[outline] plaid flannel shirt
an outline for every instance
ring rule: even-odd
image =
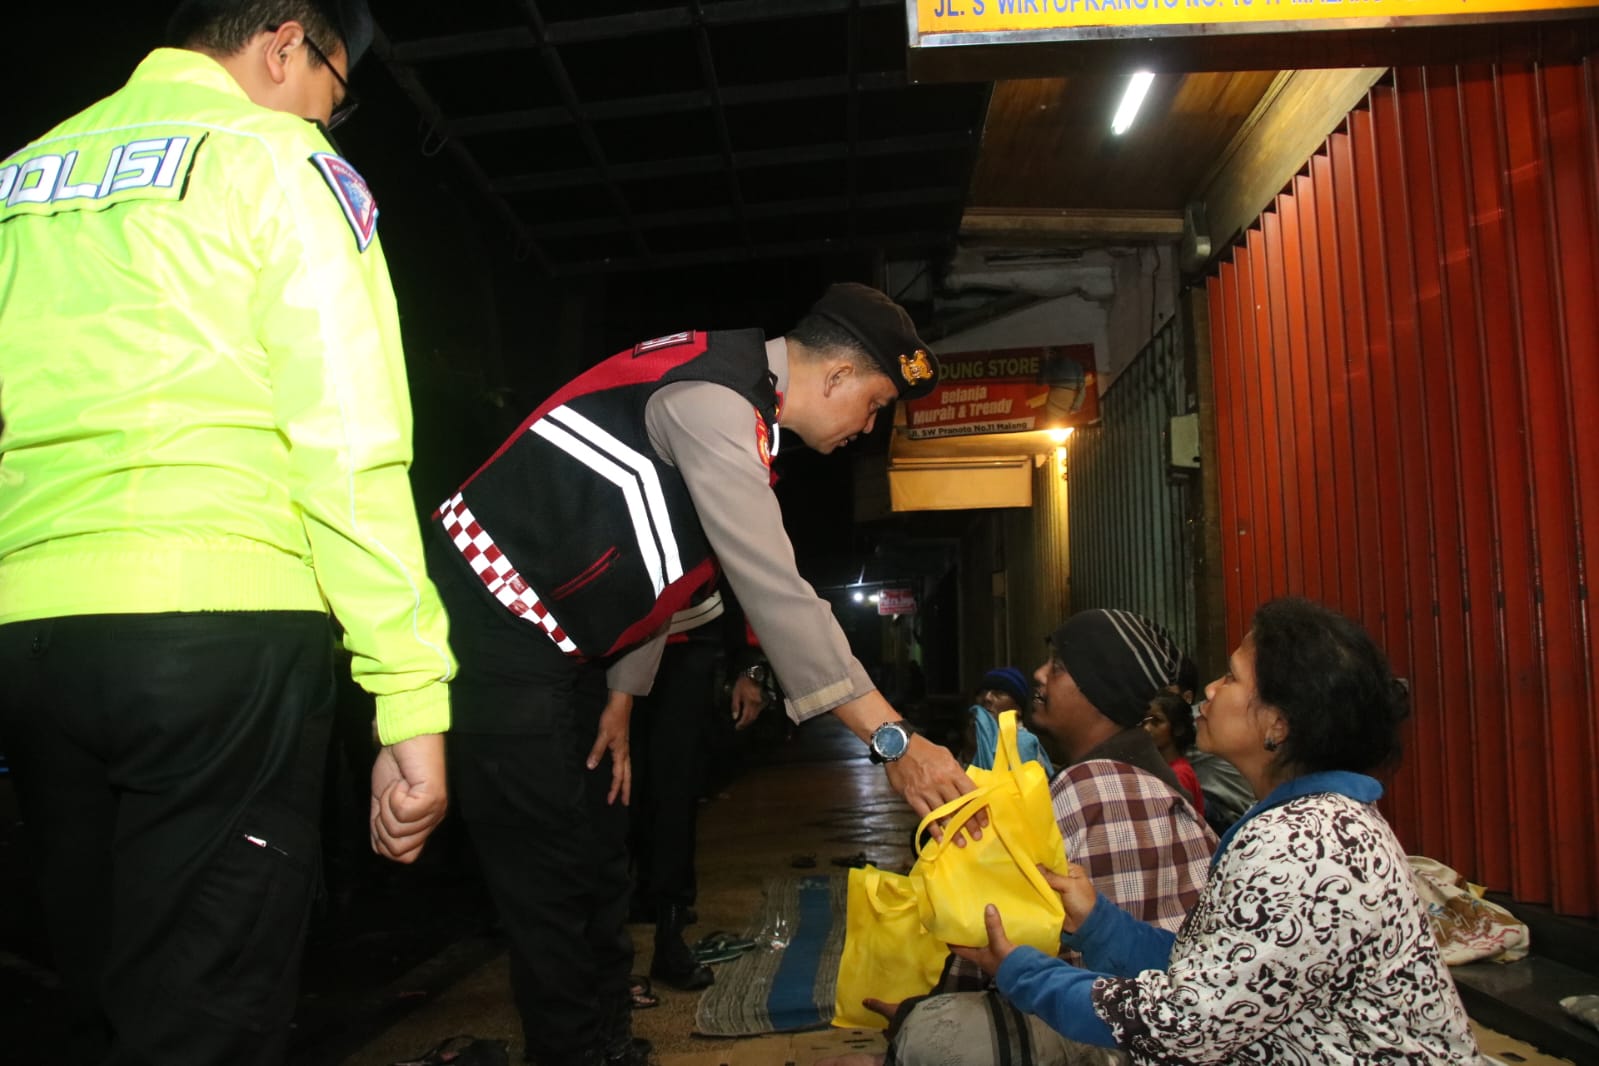
[[[1098,757],[1066,766],[1051,782],[1052,801],[1069,860],[1082,866],[1097,890],[1138,919],[1175,932],[1203,889],[1217,838],[1186,798],[1154,774],[1119,759]],[[975,991],[987,987],[990,982],[975,965],[951,955],[937,992]],[[1062,957],[1075,962],[1075,953],[1063,953]]]

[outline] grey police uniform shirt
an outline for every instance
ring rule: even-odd
[[[756,413],[747,400],[725,386],[702,382],[678,382],[659,389],[646,406],[646,428],[656,453],[682,473],[711,548],[744,609],[785,692],[787,713],[796,723],[820,715],[876,689],[863,667],[853,655],[831,608],[800,575],[767,468],[756,449]],[[639,694],[647,692],[666,640],[664,631],[618,661],[607,674],[612,689]],[[767,345],[768,362],[780,393],[786,391],[789,377],[786,345],[779,339]],[[773,432],[773,453],[781,448],[781,429]]]

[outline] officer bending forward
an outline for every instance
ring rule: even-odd
[[[666,622],[722,567],[769,657],[797,722],[831,711],[871,748],[895,788],[920,815],[973,787],[948,751],[906,730],[849,649],[830,607],[799,575],[772,485],[771,460],[787,432],[826,454],[871,430],[879,413],[900,397],[925,394],[936,382],[938,367],[905,311],[875,288],[834,284],[785,337],[766,339],[759,330],[679,333],[640,343],[583,373],[543,403],[434,516],[428,562],[449,614],[461,674],[451,685],[454,717],[448,765],[456,804],[470,831],[512,944],[512,983],[531,1061],[542,1066],[642,1062],[630,1034],[628,988],[632,949],[625,927],[629,893],[626,802],[629,790],[628,723],[633,697],[648,692],[664,643]]]

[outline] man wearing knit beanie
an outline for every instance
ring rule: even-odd
[[[1056,628],[1049,640],[1051,658],[1033,674],[1043,696],[1035,705],[1033,726],[1055,739],[1068,762],[1079,761],[1099,745],[1117,735],[1127,733],[1118,750],[1122,755],[1143,756],[1140,726],[1152,697],[1176,679],[1183,653],[1162,627],[1146,618],[1130,611],[1093,609],[1077,612]],[[1138,757],[1130,761],[1181,789],[1151,741],[1146,758]]]
[[[1049,637],[1050,658],[1034,672],[1035,689],[1029,726],[1052,743],[1066,763],[1051,781],[1052,802],[1070,862],[1081,867],[1104,896],[1142,920],[1175,931],[1203,888],[1216,837],[1190,803],[1141,723],[1152,696],[1176,679],[1183,653],[1161,626],[1134,611],[1092,609],[1073,614]],[[1006,1002],[996,990],[978,992],[987,982],[971,964],[956,958],[937,991],[954,993],[906,1001],[892,1030],[892,1061],[899,1066],[978,1066],[1008,1059],[1043,1066],[1079,1066],[1111,1061],[1100,1050],[1077,1044]]]

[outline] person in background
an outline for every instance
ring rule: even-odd
[[[694,991],[715,983],[713,970],[697,961],[683,939],[683,929],[694,922],[698,803],[706,773],[713,714],[730,717],[733,728],[740,731],[753,723],[764,707],[763,666],[738,667],[750,650],[744,616],[730,592],[716,588],[704,600],[674,614],[652,692],[634,702],[630,741],[633,777],[630,836],[634,874],[634,906],[640,917],[653,922],[655,931],[649,976],[679,990]],[[736,667],[730,692],[724,697],[717,682],[731,665]]]
[[[1183,754],[1193,746],[1196,735],[1192,709],[1187,701],[1177,694],[1164,692],[1155,696],[1151,701],[1143,724],[1160,753],[1170,767],[1199,814],[1203,817],[1205,812],[1205,801],[1198,779],[1190,762]]]
[[[1006,996],[1068,1039],[1103,1049],[1118,1049],[1139,1064],[1182,1062],[1480,1064],[1483,1060],[1416,890],[1403,849],[1375,805],[1384,789],[1370,774],[1397,759],[1399,729],[1408,712],[1407,695],[1373,640],[1357,623],[1319,604],[1287,597],[1261,605],[1222,677],[1211,683],[1197,729],[1200,747],[1227,757],[1247,777],[1259,802],[1221,840],[1204,892],[1178,933],[1141,923],[1102,895],[1075,864],[1065,877],[1045,874],[1066,904],[1065,943],[1083,954],[1083,969],[1009,941],[998,909],[986,908],[987,946],[956,951],[994,976]]]
[[[373,698],[381,748],[371,769],[370,842],[380,855],[411,862],[443,815],[451,658],[444,613],[425,572],[410,482],[411,412],[396,308],[369,190],[326,133],[355,107],[347,77],[373,35],[370,16],[360,0],[192,0],[176,7],[165,47],[148,53],[125,86],[0,162],[0,717],[71,1031],[55,1062],[249,1066],[281,1062],[295,1005],[301,952],[318,880],[318,812],[335,688],[334,614],[357,681]]]
[[[1032,702],[1031,684],[1021,670],[1008,666],[989,670],[980,681],[963,731],[962,750],[958,757],[963,764],[993,770],[998,741],[998,718],[1004,711],[1016,711],[1019,717]],[[1038,761],[1051,778],[1054,774],[1054,768],[1037,735],[1019,724],[1017,732],[1018,748],[1023,761]]]
[[[1190,764],[1198,781],[1203,800],[1203,812],[1207,822],[1217,834],[1223,833],[1255,802],[1248,783],[1235,767],[1220,756],[1189,746],[1182,752]],[[1199,712],[1198,695],[1198,669],[1188,657],[1184,655],[1176,683],[1164,690],[1180,695],[1196,717]]]

